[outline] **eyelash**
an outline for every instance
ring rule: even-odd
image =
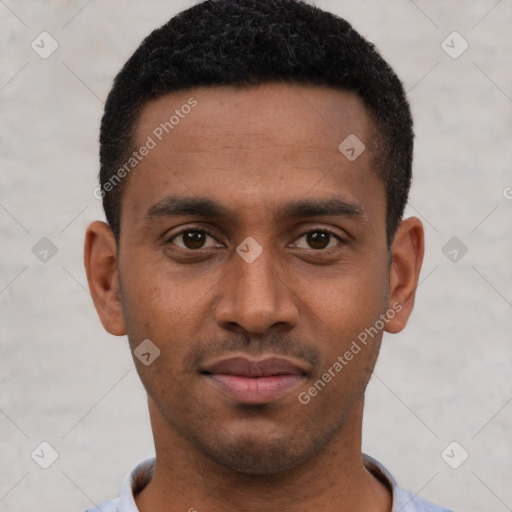
[[[190,232],[197,232],[206,234],[211,237],[215,239],[215,237],[211,231],[204,227],[197,228],[191,227],[186,227],[177,233],[173,234],[170,238],[167,239],[165,243],[172,243],[175,239],[184,234]],[[189,251],[193,251],[194,250],[188,249]],[[202,249],[198,249],[197,251],[201,250]]]
[[[299,236],[296,240],[298,240],[307,235],[313,233],[327,233],[338,241],[337,245],[346,243],[346,241],[339,235],[333,231],[327,228],[318,228],[316,229],[311,229]],[[335,247],[331,247],[327,249],[314,249],[310,248],[309,250],[317,252],[328,252]]]
[[[204,233],[211,237],[215,239],[215,236],[208,229],[203,227],[199,228],[187,227],[175,234],[166,241],[166,243],[173,243],[174,240],[180,236],[188,232],[195,232]],[[295,239],[296,241],[300,239],[309,234],[316,233],[327,233],[335,238],[338,242],[342,244],[346,243],[346,241],[338,235],[338,234],[327,228],[318,228],[316,229],[312,229],[305,232]],[[310,250],[317,252],[326,252],[333,248],[332,247],[327,249],[314,249],[310,248]],[[195,249],[184,249],[180,247],[179,248],[187,251],[196,252],[200,251],[202,248],[194,250]]]

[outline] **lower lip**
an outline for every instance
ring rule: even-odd
[[[240,403],[249,404],[263,404],[273,402],[284,396],[304,380],[304,376],[293,374],[268,376],[264,377],[247,377],[235,375],[221,374],[208,374],[207,377],[227,395],[232,399]]]

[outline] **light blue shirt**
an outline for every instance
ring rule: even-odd
[[[155,461],[155,457],[150,457],[140,462],[133,471],[126,476],[123,482],[120,497],[103,503],[95,507],[89,508],[84,512],[139,512],[134,499],[134,493],[140,492],[145,485],[149,482],[153,473]],[[386,468],[376,460],[364,454],[363,459],[366,467],[374,474],[379,476],[381,480],[387,481],[392,491],[393,499],[392,512],[452,512],[447,509],[434,504],[408,491],[399,488],[396,481]]]

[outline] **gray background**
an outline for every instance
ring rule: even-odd
[[[93,195],[98,167],[98,128],[104,102],[115,74],[144,36],[192,1],[0,1],[1,193],[0,197],[1,263],[0,286],[1,371],[0,420],[0,511],[79,510],[118,495],[122,478],[138,460],[152,454],[153,448],[144,393],[133,366],[125,338],[114,338],[103,331],[88,293],[82,259],[84,230],[90,221],[103,217],[101,204]],[[387,465],[403,487],[458,511],[512,511],[512,447],[509,424],[512,418],[511,340],[512,316],[511,244],[512,204],[511,138],[512,1],[508,0],[456,1],[362,1],[324,0],[316,4],[346,17],[362,34],[375,43],[400,76],[410,96],[416,127],[415,179],[408,211],[425,221],[427,249],[415,311],[404,333],[385,337],[381,357],[368,390],[363,449]],[[455,30],[469,43],[469,48],[455,60],[443,50],[442,41]],[[30,46],[43,30],[49,32],[60,47],[44,60]],[[43,440],[53,445],[59,457],[47,470],[35,463],[50,462],[50,449],[38,447]],[[58,251],[44,256],[44,236],[50,239]],[[463,43],[452,36],[445,42],[457,52]],[[470,457],[456,469],[462,458],[464,448]],[[442,248],[454,236],[457,246]],[[461,244],[468,248],[462,258]]]

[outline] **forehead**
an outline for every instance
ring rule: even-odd
[[[151,206],[167,195],[213,197],[218,202],[228,202],[241,207],[268,208],[270,202],[296,200],[299,196],[333,194],[337,189],[346,200],[357,202],[357,195],[377,186],[383,190],[383,185],[371,169],[372,123],[365,107],[355,94],[322,86],[306,86],[275,83],[248,87],[227,86],[198,88],[172,93],[150,102],[143,108],[136,128],[133,146],[136,152],[145,146],[150,147],[131,174],[123,202],[128,210],[139,217]]]
[[[361,100],[354,93],[323,86],[307,86],[294,84],[268,83],[256,86],[230,86],[197,88],[168,94],[150,102],[142,110],[136,130],[136,140],[141,141],[149,134],[166,139],[165,143],[171,145],[176,136],[184,137],[200,146],[206,144],[214,137],[230,135],[232,142],[243,141],[241,149],[249,149],[253,144],[266,140],[274,144],[298,143],[305,142],[305,150],[315,147],[334,150],[347,135],[355,134],[364,139],[371,125],[369,115]]]

